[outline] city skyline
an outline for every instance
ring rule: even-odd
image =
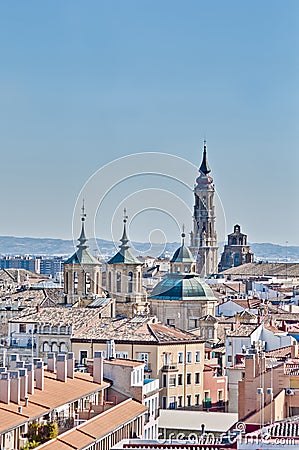
[[[202,156],[203,139],[207,139],[208,158],[217,191],[223,204],[226,221],[225,234],[231,232],[233,225],[239,223],[251,242],[271,242],[280,244],[299,245],[299,238],[295,225],[299,219],[299,208],[295,205],[299,182],[297,174],[298,156],[298,2],[289,0],[286,7],[278,1],[244,4],[235,1],[207,3],[191,1],[187,5],[167,1],[162,3],[114,2],[108,4],[92,1],[86,6],[79,2],[49,3],[28,2],[15,6],[7,3],[0,5],[2,68],[0,90],[0,126],[2,153],[2,208],[6,218],[2,221],[0,235],[64,238],[72,238],[73,211],[83,185],[99,169],[113,160],[132,154],[151,152],[171,154],[199,167]],[[147,215],[129,234],[133,241],[143,240],[142,229],[149,220]],[[169,241],[179,241],[179,230],[174,226]],[[187,194],[186,201],[192,211],[194,196]],[[103,228],[97,237],[108,238],[108,230]]]

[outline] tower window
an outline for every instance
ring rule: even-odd
[[[119,270],[116,275],[116,288],[117,292],[121,292],[121,273]]]
[[[128,273],[128,292],[131,293],[133,292],[133,272],[131,271],[129,272]]]

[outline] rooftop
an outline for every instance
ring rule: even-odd
[[[100,384],[94,383],[89,374],[82,374],[76,373],[74,379],[68,379],[66,383],[56,380],[56,374],[45,372],[44,383],[44,391],[36,389],[33,395],[28,394],[29,400],[27,407],[21,401],[22,409],[22,413],[18,412],[19,405],[13,403],[5,404],[0,402],[0,433],[10,428],[27,421],[28,418],[33,418],[41,416],[51,410],[73,401],[85,395],[108,387],[110,384],[104,381]]]
[[[123,341],[153,343],[167,343],[172,342],[176,343],[184,341],[185,342],[203,342],[200,338],[189,332],[165,325],[157,321],[156,317],[150,317],[136,316],[132,318],[123,318],[119,319],[107,318],[100,319],[86,327],[77,331],[73,336],[73,340],[92,340],[105,342],[111,338],[117,342]]]
[[[107,435],[124,424],[146,412],[147,408],[140,403],[132,399],[128,399],[112,408],[104,413],[89,420],[83,424],[76,427],[67,432],[62,434],[54,440],[48,442],[39,447],[48,450],[81,449],[91,444],[96,440]]]
[[[52,307],[45,308],[41,308],[39,312],[34,308],[27,308],[23,310],[21,314],[10,320],[10,323],[36,323],[40,325],[61,326],[72,326],[72,331],[74,332],[83,328],[90,327],[90,325],[98,319],[99,315],[98,309],[78,307],[74,308]]]
[[[166,300],[203,300],[217,301],[212,290],[198,274],[192,273],[168,273],[163,278],[154,288],[151,294],[151,299]]]

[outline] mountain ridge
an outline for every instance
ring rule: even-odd
[[[38,255],[42,256],[71,255],[75,250],[74,241],[70,239],[48,238],[18,237],[14,236],[0,236],[0,254],[3,256],[22,255]],[[255,255],[255,260],[262,260],[271,262],[299,262],[299,246],[283,246],[278,244],[268,243],[251,243],[251,250]],[[132,247],[137,251],[147,255],[153,255],[158,256],[159,252],[165,251],[170,253],[174,252],[180,244],[179,242],[169,242],[165,244],[152,244],[132,241]],[[91,252],[100,252],[106,255],[110,255],[114,253],[118,247],[118,243],[114,243],[111,241],[98,238],[96,243],[94,239],[90,239],[89,244]],[[219,243],[219,254],[222,250],[224,243]]]

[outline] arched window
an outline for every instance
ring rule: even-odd
[[[59,348],[57,342],[53,342],[51,346],[51,351],[54,352],[58,353],[59,352]]]
[[[43,342],[42,349],[43,353],[49,353],[51,350],[51,348],[48,342],[46,341],[47,342]]]
[[[85,274],[85,294],[88,294],[90,292],[91,286],[91,279],[90,274],[91,273],[87,272]]]
[[[237,240],[234,236],[234,238],[232,238],[232,245],[236,245],[237,244]]]
[[[128,273],[128,293],[132,293],[133,291],[133,272],[131,271],[129,272]]]
[[[239,245],[242,245],[242,238],[240,236],[239,241]]]
[[[73,280],[74,288],[74,294],[77,294],[78,292],[78,272],[74,272]]]
[[[64,287],[65,285],[65,293],[68,293],[68,272],[65,272]]]
[[[119,270],[116,275],[116,288],[117,292],[121,292],[121,273]]]
[[[61,342],[59,348],[61,353],[66,353],[68,352],[68,348],[66,344],[67,343]]]
[[[235,267],[240,265],[240,256],[237,252],[234,256],[234,265]]]
[[[61,334],[65,334],[66,332],[66,326],[60,326],[60,332]]]

